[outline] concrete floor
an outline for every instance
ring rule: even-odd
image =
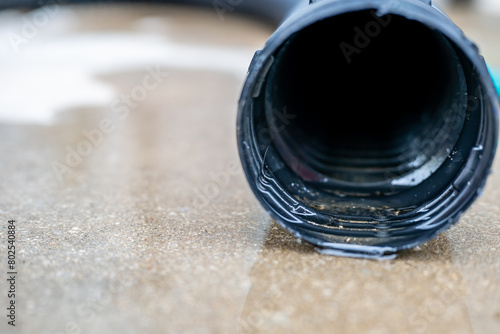
[[[55,19],[1,70],[28,64],[34,53],[43,60],[26,74],[26,79],[50,66],[68,71],[58,60],[51,63],[50,45],[73,39],[81,40],[84,33],[121,31],[133,36],[142,33],[165,36],[165,40],[153,39],[151,43],[167,43],[184,61],[162,54],[168,61],[162,67],[169,75],[127,114],[112,112],[107,98],[134,91],[148,73],[144,66],[156,66],[155,58],[131,58],[127,66],[93,72],[103,89],[88,96],[88,103],[63,101],[55,116],[30,122],[30,115],[0,122],[1,179],[0,184],[0,238],[5,246],[8,219],[17,220],[18,319],[15,329],[6,324],[6,267],[2,264],[0,284],[0,333],[254,333],[499,333],[500,325],[500,165],[498,161],[483,196],[454,228],[416,249],[401,253],[395,261],[382,262],[322,256],[281,229],[264,213],[252,195],[239,168],[235,142],[235,106],[252,52],[262,46],[272,28],[228,14],[222,22],[215,13],[167,7],[121,7],[74,9]],[[488,19],[466,11],[454,10],[449,13],[481,47],[490,63],[500,67],[499,19]],[[21,94],[13,99],[29,109],[42,111],[72,92],[42,84],[53,79],[48,75],[27,95],[31,80],[13,79],[3,86]],[[85,138],[81,131],[97,129],[104,118],[109,120],[110,130],[79,164],[59,179],[53,169],[53,162],[65,163],[68,145],[75,150]],[[229,55],[233,62],[218,69],[195,65],[207,57],[218,57],[218,52]],[[119,52],[126,58],[124,50],[91,50],[80,60],[86,64],[95,60],[104,62],[108,53]],[[228,183],[215,187],[210,174],[223,172],[230,176]],[[188,59],[182,48],[197,46],[198,58]],[[212,188],[213,198],[200,198],[200,190]],[[65,86],[78,79],[76,74],[68,77]],[[137,52],[149,53],[138,41]],[[3,110],[16,107],[3,101]],[[72,53],[70,47],[56,51]]]

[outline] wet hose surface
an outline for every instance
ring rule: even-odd
[[[208,6],[227,5],[235,11],[255,15],[281,24],[262,50],[258,51],[252,61],[239,104],[238,121],[238,144],[242,163],[249,183],[258,200],[277,222],[296,236],[314,244],[325,254],[370,258],[394,258],[396,251],[413,247],[433,238],[456,222],[482,191],[491,168],[497,144],[499,106],[493,83],[477,47],[465,37],[460,29],[428,1],[418,0],[389,1],[383,0],[317,1],[209,1],[150,1]],[[2,2],[2,7],[36,7],[41,3],[33,1]],[[66,1],[63,3],[84,3],[101,1]]]

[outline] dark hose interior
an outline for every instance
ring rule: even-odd
[[[324,188],[330,188],[361,196],[386,195],[418,185],[430,176],[444,161],[453,149],[463,126],[467,101],[464,73],[457,55],[450,43],[440,34],[417,22],[398,16],[378,17],[374,11],[362,11],[342,15],[316,23],[292,36],[276,55],[267,84],[266,99],[266,116],[268,124],[279,131],[271,131],[274,146],[284,160],[304,181],[322,183]],[[290,123],[282,128],[271,123],[278,121],[283,110],[292,115]]]

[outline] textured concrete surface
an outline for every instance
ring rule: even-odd
[[[2,243],[0,273],[0,333],[254,333],[498,333],[500,326],[500,166],[498,162],[483,196],[454,228],[416,249],[402,253],[395,261],[381,262],[323,256],[283,231],[262,211],[247,186],[238,164],[235,140],[235,106],[244,77],[229,71],[184,66],[164,68],[170,74],[126,115],[112,112],[111,101],[103,106],[83,104],[61,111],[47,124],[3,121],[0,125],[1,178],[0,183],[0,238]],[[221,22],[215,13],[167,7],[125,7],[75,9],[71,15],[72,28],[67,31],[42,32],[29,43],[44,43],[85,32],[112,31],[161,33],[178,43],[204,47],[238,48],[249,63],[253,51],[265,42],[271,28],[229,15]],[[500,65],[500,22],[467,12],[449,12],[479,44],[492,64]],[[6,242],[7,220],[17,220],[17,327],[7,326]],[[68,145],[75,149],[86,138],[82,132],[98,128],[104,119],[109,119],[106,129],[112,128],[81,162],[57,179],[52,162],[65,163]],[[114,88],[113,94],[129,93],[145,79],[144,65],[156,66],[156,62],[134,65],[98,77],[99,82]],[[21,91],[26,82],[10,82]],[[106,57],[89,51],[87,57]],[[29,53],[20,53],[19,58],[29,57]],[[212,180],[219,175],[219,185]],[[34,107],[43,101],[32,101]]]

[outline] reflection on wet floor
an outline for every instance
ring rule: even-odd
[[[319,256],[310,245],[301,243],[274,224],[267,237],[264,249],[250,273],[252,283],[240,320],[240,332],[302,333],[309,330],[322,332],[327,323],[340,332],[424,332],[428,331],[439,332],[452,328],[464,333],[472,332],[466,305],[466,285],[459,271],[453,264],[451,251],[446,236],[441,236],[418,249],[403,252],[397,260],[385,262]]]

